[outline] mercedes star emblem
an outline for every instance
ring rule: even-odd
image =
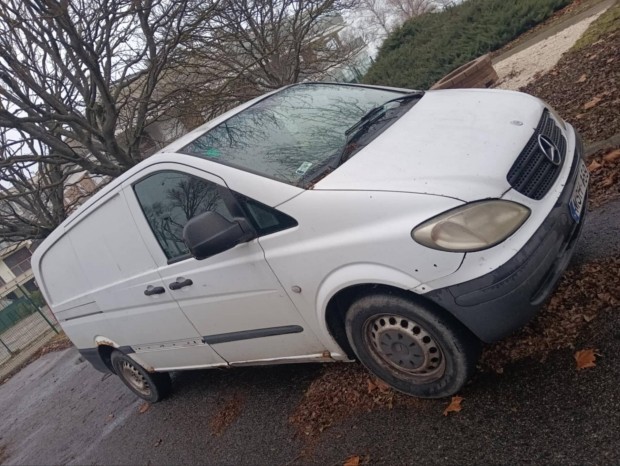
[[[561,154],[558,148],[548,137],[541,134],[538,137],[538,144],[541,150],[548,160],[553,164],[557,166],[561,164]]]

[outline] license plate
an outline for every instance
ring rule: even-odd
[[[579,165],[579,170],[574,189],[569,202],[569,209],[572,217],[578,224],[582,212],[588,185],[589,173],[583,160],[580,160]]]

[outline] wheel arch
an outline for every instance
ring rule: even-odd
[[[380,289],[387,290],[397,290],[401,292],[406,292],[422,284],[413,277],[399,270],[384,265],[372,263],[356,263],[346,265],[335,270],[323,279],[317,291],[316,298],[317,320],[323,331],[328,333],[350,359],[353,355],[344,331],[344,315],[352,302],[366,292],[376,291]]]
[[[112,353],[117,349],[112,346],[108,345],[99,345],[97,348],[99,356],[105,365],[111,373],[116,374],[116,372],[113,367],[111,360]]]
[[[114,341],[106,337],[99,335],[94,338],[97,349],[97,353],[100,359],[110,372],[116,374],[111,361],[112,352],[118,351],[126,355],[131,355],[135,351],[129,346],[120,346]]]
[[[449,321],[456,322],[465,328],[466,327],[448,311],[440,307],[425,297],[412,291],[397,286],[380,283],[366,282],[368,283],[361,283],[342,288],[331,297],[326,306],[324,320],[327,330],[331,336],[350,359],[355,359],[355,355],[346,336],[345,323],[346,314],[352,304],[363,297],[375,294],[390,294],[404,297],[421,305],[439,315],[444,319]]]

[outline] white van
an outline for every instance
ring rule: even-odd
[[[169,371],[245,365],[360,360],[372,373],[396,389],[419,397],[443,397],[457,393],[475,369],[481,343],[499,339],[525,324],[547,298],[571,257],[583,220],[588,178],[577,133],[543,102],[528,95],[508,91],[462,90],[415,92],[390,88],[319,83],[293,85],[253,100],[196,129],[111,182],[57,228],[34,253],[33,268],[44,297],[80,353],[99,370],[115,372],[135,394],[154,403],[171,391]]]

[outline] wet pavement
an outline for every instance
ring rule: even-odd
[[[174,374],[174,395],[141,414],[138,410],[142,403],[115,377],[98,373],[72,349],[43,356],[0,387],[0,463],[13,464],[290,464],[342,464],[350,455],[361,455],[374,464],[435,463],[452,464],[505,463],[620,464],[620,312],[616,310],[598,316],[581,334],[575,348],[596,347],[601,355],[595,368],[576,372],[572,350],[557,350],[545,362],[526,361],[507,367],[503,374],[480,373],[463,389],[463,411],[444,418],[445,400],[422,400],[413,406],[351,414],[349,418],[325,430],[312,447],[297,436],[289,418],[311,381],[321,372],[321,365],[300,365],[185,372]],[[576,259],[582,262],[620,252],[620,200],[590,213]],[[241,409],[228,428],[218,435],[213,426],[218,407],[236,397]]]

